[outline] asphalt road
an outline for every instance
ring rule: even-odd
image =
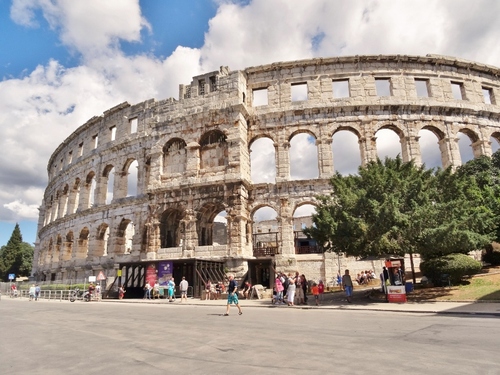
[[[226,310],[220,306],[183,306],[179,304],[165,304],[159,305],[94,302],[43,301],[29,302],[25,299],[15,300],[3,298],[0,302],[0,374],[97,374],[104,375],[149,374],[269,374],[300,373],[305,374],[450,374],[500,374],[500,358],[498,351],[500,332],[499,318],[471,316],[445,316],[441,315],[364,311],[245,307],[243,301],[243,315],[238,316],[234,307],[228,317],[221,316]]]

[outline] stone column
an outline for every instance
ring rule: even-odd
[[[361,163],[364,168],[370,161],[374,161],[377,159],[376,138],[375,136],[368,138],[360,138],[359,143],[361,159]]]
[[[184,228],[184,241],[183,250],[188,251],[193,251],[198,244],[198,235],[196,229],[196,215],[192,209],[188,209],[185,216],[181,222]]]
[[[191,142],[186,145],[187,157],[186,170],[185,175],[188,177],[194,176],[193,177],[197,176],[200,165],[200,145],[195,142]]]
[[[422,161],[419,144],[419,135],[409,135],[402,138],[400,142],[402,146],[402,158],[403,162],[408,162],[413,160],[415,165],[419,168],[422,164]]]
[[[276,182],[290,181],[290,162],[289,155],[290,143],[287,141],[281,144],[277,143],[274,144],[275,148],[275,152],[276,162],[275,162],[277,170],[276,171]]]
[[[455,169],[461,165],[461,158],[458,145],[458,138],[451,138],[447,137],[442,139],[438,142],[441,153],[443,169],[445,169],[451,166]]]
[[[318,156],[319,178],[329,179],[334,173],[334,165],[332,147],[332,138],[323,136],[321,139],[316,140],[316,143],[318,151]]]
[[[492,153],[491,145],[491,141],[487,140],[478,140],[474,142],[471,145],[473,152],[474,158],[477,158],[484,155],[485,156],[491,157]]]

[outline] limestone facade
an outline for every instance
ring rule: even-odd
[[[227,68],[194,77],[190,84],[179,86],[179,99],[151,100],[136,104],[122,103],[89,120],[70,135],[53,153],[48,163],[48,183],[40,209],[33,273],[38,278],[62,279],[104,271],[107,277],[113,277],[122,264],[181,259],[207,259],[224,261],[227,269],[242,275],[261,258],[280,270],[293,271],[302,264],[307,266],[308,277],[328,280],[338,272],[335,254],[298,254],[294,229],[294,213],[299,206],[316,203],[315,195],[329,193],[328,179],[335,171],[331,139],[337,132],[347,130],[357,135],[362,165],[377,158],[376,133],[382,129],[392,129],[400,138],[402,160],[420,163],[419,130],[428,129],[437,136],[443,167],[461,165],[457,134],[464,133],[470,138],[474,156],[492,155],[491,138],[500,141],[499,68],[443,56],[407,56],[395,55],[324,58],[276,63],[234,71]],[[290,177],[290,142],[293,137],[304,132],[315,139],[319,170],[317,178],[293,181]],[[260,138],[269,138],[274,144],[276,176],[274,183],[252,183],[250,145]],[[266,205],[277,212],[275,251],[262,255],[253,241],[253,213]],[[215,216],[225,211],[227,223],[225,229],[214,223]],[[226,242],[219,238],[222,232],[227,232]]]

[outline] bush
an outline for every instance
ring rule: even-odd
[[[449,275],[452,284],[457,284],[466,276],[470,276],[477,273],[481,270],[482,266],[481,262],[475,260],[464,254],[450,254],[445,256],[425,261],[420,264],[420,269],[425,276],[433,281],[434,285],[440,285],[442,276],[446,274]]]

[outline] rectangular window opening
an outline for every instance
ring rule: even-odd
[[[60,166],[59,170],[62,170],[63,168],[64,161],[62,158],[60,161]]]
[[[209,76],[210,86],[210,91],[213,92],[217,91],[217,85],[216,76],[211,76],[210,78]]]
[[[205,95],[205,80],[201,80],[198,82],[199,86],[199,93],[197,94],[201,95]]]
[[[68,154],[68,165],[72,163],[73,153],[71,150]]]
[[[463,83],[459,82],[451,82],[451,88],[454,99],[459,100],[465,100],[465,94],[464,87]]]
[[[116,126],[114,126],[110,128],[110,140],[113,141],[116,139]]]
[[[261,106],[268,105],[268,91],[267,87],[262,89],[256,89],[252,90],[252,94],[253,98],[252,99],[253,106]]]
[[[482,91],[485,104],[495,104],[495,100],[494,96],[493,91],[491,88],[487,87],[482,87]]]
[[[425,79],[415,79],[415,85],[417,96],[418,97],[429,97],[429,80]]]
[[[138,119],[136,118],[134,118],[129,120],[130,126],[130,134],[132,134],[137,133],[138,125]]]
[[[332,83],[332,87],[333,97],[336,98],[343,98],[350,97],[349,79],[343,79],[341,80],[333,80]]]
[[[382,97],[392,96],[391,95],[391,83],[389,78],[376,78],[375,81],[377,96]]]
[[[291,101],[294,102],[301,101],[305,101],[308,99],[307,84],[308,83],[297,83],[291,85]]]
[[[83,154],[83,144],[84,146],[83,142],[79,144],[79,156],[82,156]]]
[[[91,138],[93,138],[94,148],[95,150],[98,146],[98,135],[95,135]]]

